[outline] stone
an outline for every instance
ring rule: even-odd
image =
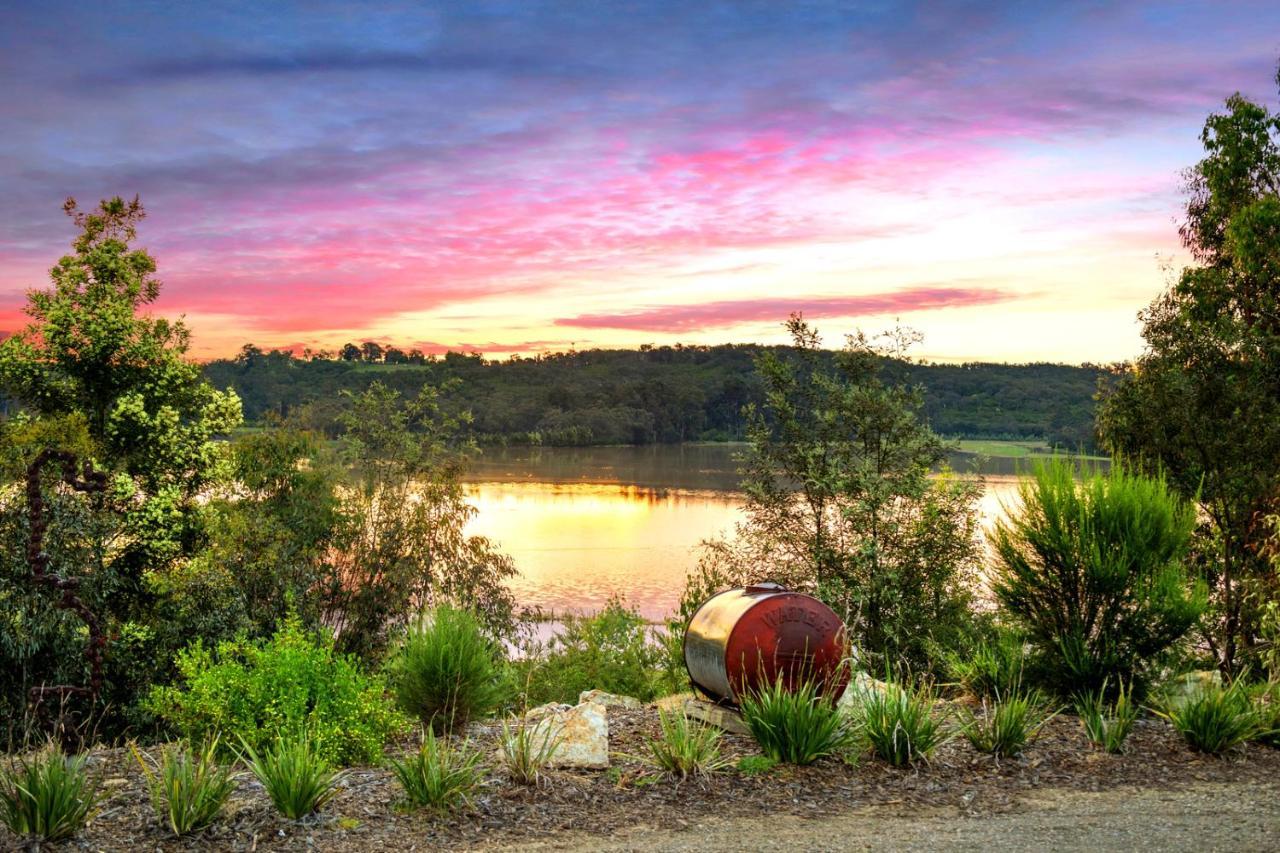
[[[608,708],[617,708],[629,710],[638,710],[642,708],[642,703],[634,697],[609,693],[605,691],[592,689],[582,692],[579,697],[579,704],[592,703],[600,704]]]
[[[700,699],[691,698],[686,700],[681,710],[688,718],[698,720],[715,726],[727,732],[742,735],[750,735],[750,730],[738,711]]]
[[[1222,686],[1221,673],[1217,670],[1200,670],[1186,673],[1167,683],[1162,692],[1163,699],[1172,704],[1180,704],[1194,697],[1199,691],[1209,688]]]
[[[848,715],[868,692],[874,691],[883,693],[889,688],[888,684],[872,677],[867,673],[859,671],[854,674],[848,686],[837,702],[837,708]]]
[[[605,706],[594,702],[588,702],[574,706],[551,703],[531,710],[526,714],[526,725],[536,726],[532,734],[535,743],[540,743],[549,729],[552,738],[559,738],[559,744],[550,763],[551,767],[604,769],[609,767],[607,710]]]

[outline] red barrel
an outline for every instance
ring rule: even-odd
[[[684,635],[684,659],[693,686],[715,701],[737,705],[743,692],[775,681],[780,675],[789,689],[806,677],[819,680],[824,693],[837,697],[849,681],[848,667],[842,664],[845,656],[845,628],[840,619],[827,605],[808,595],[787,590],[775,583],[724,590],[705,601],[694,614]]]

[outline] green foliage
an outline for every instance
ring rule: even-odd
[[[1188,201],[1181,237],[1195,261],[1142,313],[1145,353],[1132,364],[1118,370],[1104,392],[1097,427],[1105,449],[1151,472],[1161,471],[1186,499],[1199,501],[1205,513],[1195,544],[1212,594],[1204,636],[1225,676],[1232,677],[1257,665],[1260,607],[1277,596],[1277,581],[1266,560],[1263,543],[1268,534],[1258,516],[1274,510],[1275,485],[1280,479],[1280,261],[1275,251],[1280,225],[1280,114],[1236,94],[1227,99],[1225,111],[1208,116],[1201,137],[1206,157],[1186,172]]]
[[[562,741],[560,729],[552,725],[538,725],[521,721],[513,724],[504,721],[500,743],[500,753],[503,766],[511,780],[521,785],[537,785],[544,777],[543,772],[550,764]]]
[[[344,764],[378,761],[387,737],[403,729],[404,722],[387,701],[381,681],[362,673],[353,659],[337,654],[327,636],[310,635],[291,616],[269,640],[253,642],[243,640],[220,642],[212,652],[199,641],[181,652],[176,661],[182,684],[156,688],[147,702],[158,715],[192,741],[203,741],[220,732],[241,741],[259,750],[279,732],[307,729],[308,747],[328,761]]]
[[[1082,692],[1075,697],[1074,705],[1088,739],[1108,753],[1117,754],[1123,752],[1125,742],[1138,715],[1138,706],[1132,699],[1131,692],[1122,682],[1114,695],[1114,699],[1108,701],[1107,685],[1103,684],[1095,690]]]
[[[710,775],[730,765],[721,752],[722,734],[717,728],[701,722],[692,721],[682,713],[669,715],[660,709],[660,737],[647,739],[649,754],[645,760],[667,777],[678,780]]]
[[[287,818],[297,820],[319,811],[339,793],[342,773],[333,769],[310,736],[301,729],[277,736],[261,750],[241,738],[245,760],[253,774],[263,786],[276,809]]]
[[[852,713],[860,737],[876,756],[895,766],[906,766],[929,758],[935,750],[953,736],[946,724],[946,714],[939,711],[937,701],[928,685],[915,687],[890,681],[881,688],[871,687],[861,691],[855,702]]]
[[[86,755],[67,756],[53,744],[31,757],[13,759],[8,765],[0,768],[0,821],[16,835],[41,841],[56,842],[74,837],[85,825],[95,809],[100,795],[100,779],[88,773]]]
[[[616,599],[611,599],[603,610],[592,616],[567,615],[561,628],[545,646],[533,645],[528,648],[524,658],[516,663],[524,676],[527,704],[534,705],[550,702],[575,703],[581,691],[596,689],[649,701],[659,693],[664,649],[655,639],[651,626],[633,609]]]
[[[996,558],[992,587],[1002,610],[1025,629],[1037,657],[1036,678],[1064,696],[1097,688],[1105,682],[1139,685],[1148,677],[1155,660],[1191,628],[1204,608],[1204,589],[1191,580],[1184,561],[1195,519],[1194,508],[1170,493],[1163,479],[1131,473],[1117,463],[1107,474],[1089,474],[1078,484],[1072,464],[1058,460],[1039,464],[1019,488],[1020,501],[1007,520],[998,521],[990,535]]]
[[[343,649],[369,658],[382,650],[390,632],[404,625],[417,608],[447,604],[473,611],[493,636],[510,636],[514,627],[514,599],[504,582],[516,572],[510,559],[496,551],[485,537],[467,536],[464,527],[475,511],[465,494],[460,477],[475,446],[464,434],[468,416],[448,413],[441,404],[441,389],[426,385],[409,401],[379,382],[351,398],[351,410],[343,416],[343,452],[355,477],[343,500],[344,525],[332,554],[332,563],[323,591],[322,608]]]
[[[740,757],[736,766],[738,771],[741,775],[750,777],[764,775],[772,771],[779,763],[776,759],[763,755],[749,755]]]
[[[159,820],[167,825],[176,837],[204,830],[215,822],[237,785],[238,777],[228,768],[220,767],[217,758],[219,740],[215,737],[199,748],[184,744],[162,748],[160,761],[144,755],[131,743],[130,748],[146,778],[152,804]]]
[[[1260,721],[1244,682],[1238,681],[1226,686],[1210,683],[1202,683],[1188,696],[1165,702],[1163,707],[1156,709],[1156,713],[1168,720],[1193,750],[1216,755],[1232,750],[1260,734]]]
[[[1280,748],[1280,682],[1271,681],[1257,686],[1252,691],[1252,698],[1258,729],[1253,739],[1270,747]]]
[[[967,710],[961,711],[960,721],[962,733],[977,750],[999,757],[1010,757],[1018,754],[1037,737],[1044,725],[1057,714],[1050,710],[1044,696],[1036,690],[983,700],[981,716]]]
[[[946,655],[951,676],[972,695],[984,699],[1015,695],[1021,690],[1025,663],[1024,639],[1019,633],[999,626],[991,635],[979,639],[970,654],[962,654],[953,651]]]
[[[798,765],[808,765],[821,758],[842,751],[851,741],[851,731],[846,721],[829,697],[823,695],[814,681],[805,681],[789,691],[782,678],[773,682],[743,696],[740,705],[743,718],[764,754],[772,759]]]
[[[485,774],[481,754],[465,744],[453,748],[445,738],[437,739],[430,729],[425,729],[419,750],[402,761],[393,759],[390,764],[393,773],[404,791],[408,804],[419,808],[426,807],[443,813],[469,804],[471,796],[482,784]]]
[[[409,629],[392,652],[387,667],[391,689],[401,710],[417,719],[437,733],[464,727],[469,720],[491,714],[507,699],[508,684],[504,681],[500,647],[492,640],[484,636],[480,624],[470,612],[446,606],[441,606],[421,616]]]
[[[921,390],[883,380],[878,367],[887,352],[901,352],[913,341],[900,331],[881,346],[857,334],[829,365],[821,356],[819,335],[795,315],[788,324],[794,343],[788,359],[767,351],[756,364],[764,389],[762,406],[748,410],[750,448],[742,457],[747,521],[739,530],[740,545],[729,551],[743,566],[734,573],[763,576],[816,595],[844,617],[865,667],[932,673],[942,666],[934,650],[957,645],[971,628],[969,609],[979,556],[976,504],[982,484],[951,475],[931,480],[930,471],[945,459],[946,446],[920,419]]]

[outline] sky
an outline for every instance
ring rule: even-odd
[[[228,356],[250,341],[264,347],[324,349],[364,339],[437,353],[456,348],[500,357],[576,348],[785,340],[782,320],[800,310],[837,346],[845,333],[907,325],[924,335],[915,356],[938,361],[1117,361],[1141,352],[1139,314],[1186,259],[1177,239],[1182,170],[1199,159],[1203,119],[1236,90],[1274,107],[1280,3],[1264,2],[698,2],[244,2],[0,2],[0,332],[21,327],[26,290],[41,286],[74,234],[61,202],[139,194],[148,212],[139,239],[157,258],[164,289],[154,311],[187,318],[197,358]]]

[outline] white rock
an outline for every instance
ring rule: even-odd
[[[592,703],[600,704],[608,708],[618,708],[630,710],[638,710],[642,707],[642,703],[634,697],[609,693],[605,691],[592,689],[582,692],[579,697],[579,704]]]
[[[837,707],[843,712],[848,713],[853,711],[856,704],[868,693],[874,691],[883,693],[890,686],[885,682],[876,679],[864,672],[859,671],[854,674],[849,684],[837,703]]]
[[[559,744],[549,766],[565,768],[588,768],[603,769],[609,767],[607,712],[605,706],[594,702],[588,702],[575,706],[561,705],[553,703],[530,710],[526,715],[526,724],[535,726],[532,736],[535,743],[541,743],[549,727],[552,738],[559,738]]]

